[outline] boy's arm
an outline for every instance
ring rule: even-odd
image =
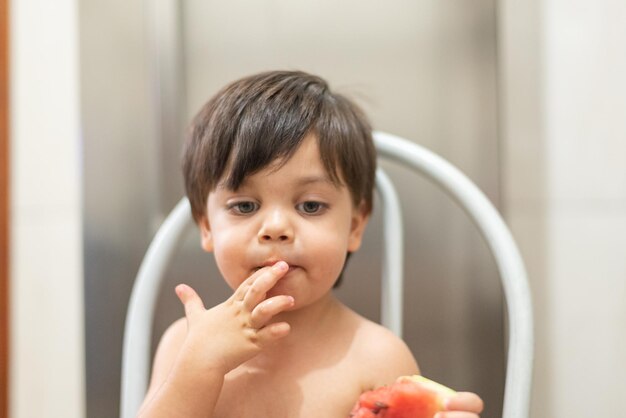
[[[186,364],[185,358],[181,357],[181,361],[175,363],[171,372],[158,388],[154,392],[140,411],[138,417],[162,418],[171,417],[211,417],[218,399],[225,376],[218,370],[198,372],[194,368],[192,364]]]
[[[143,404],[137,417],[184,417],[207,416],[207,411],[212,411],[219,395],[223,381],[223,374],[217,370],[207,373],[199,373],[198,371],[181,351],[187,331],[186,319],[182,318],[170,326],[161,339],[155,356],[150,384]]]

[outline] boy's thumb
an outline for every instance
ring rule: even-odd
[[[189,285],[181,284],[176,286],[175,290],[178,297],[183,304],[185,309],[185,314],[187,318],[189,318],[197,313],[203,312],[206,310],[203,303],[201,299],[195,291]]]

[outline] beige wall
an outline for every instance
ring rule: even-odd
[[[623,47],[626,43],[626,3],[607,0],[592,3],[550,0],[525,2],[504,1],[501,11],[503,82],[503,143],[506,216],[527,261],[535,302],[537,337],[533,417],[576,418],[620,415],[626,388],[626,223],[626,58]]]
[[[11,254],[10,417],[15,418],[47,417],[84,418],[82,276],[80,170],[80,127],[78,97],[77,47],[77,6],[74,0],[21,0],[11,2],[11,124]]]

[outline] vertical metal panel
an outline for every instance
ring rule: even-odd
[[[83,132],[84,230],[85,312],[87,417],[117,417],[118,411],[123,324],[133,279],[152,234],[151,226],[158,210],[153,191],[158,189],[156,171],[156,145],[151,140],[150,117],[150,95],[148,55],[145,38],[146,29],[141,2],[86,0],[80,3],[80,34],[81,111]]]
[[[120,1],[89,0],[83,9],[83,105],[85,118],[86,246],[86,282],[88,365],[88,414],[91,418],[116,414],[123,317],[132,279],[156,222],[183,193],[178,161],[183,125],[216,90],[235,78],[262,70],[281,68],[306,70],[326,77],[333,87],[353,97],[365,108],[377,129],[400,134],[432,149],[462,169],[498,204],[498,165],[495,2],[484,0],[470,3],[440,2],[317,1],[313,2],[224,2],[195,0],[159,2],[164,9],[134,8]],[[487,248],[464,214],[428,183],[389,163],[383,165],[398,187],[406,220],[405,337],[425,374],[457,388],[477,391],[488,403],[484,417],[497,417],[501,409],[504,374],[504,348],[501,288]],[[173,292],[174,284],[185,281],[198,288],[208,305],[222,300],[229,294],[210,256],[200,252],[198,234],[191,234],[174,262],[160,299],[155,336],[183,313]],[[338,295],[361,314],[378,321],[380,278],[370,272],[380,272],[380,220],[375,212],[361,251],[354,256]],[[115,25],[116,39],[101,39],[100,31]],[[166,83],[157,89],[149,80],[159,74]],[[154,17],[161,18],[162,32],[154,32]],[[156,44],[161,55],[154,55]]]

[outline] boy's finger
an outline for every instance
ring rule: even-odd
[[[266,271],[272,267],[263,267],[255,272],[242,282],[232,295],[231,299],[239,301],[243,300],[249,288],[254,281]]]
[[[265,298],[266,294],[278,281],[288,271],[289,267],[287,263],[283,261],[279,261],[270,268],[268,269],[251,284],[244,297],[244,307],[249,310],[252,310]]]
[[[478,414],[482,412],[484,406],[482,400],[479,396],[474,393],[468,392],[459,392],[445,400],[445,404],[446,410],[451,411],[459,411],[472,412]]]
[[[183,304],[185,309],[185,314],[188,319],[197,313],[201,313],[206,310],[203,303],[201,299],[197,294],[194,289],[189,286],[184,284],[180,284],[175,288],[176,293],[180,300]]]
[[[256,341],[258,345],[262,347],[267,344],[278,339],[285,337],[290,331],[290,325],[285,322],[276,323],[270,324],[265,327],[261,328],[256,334]]]
[[[292,296],[280,295],[263,301],[253,309],[250,319],[252,328],[261,328],[273,317],[279,313],[286,310],[294,305],[294,299]]]

